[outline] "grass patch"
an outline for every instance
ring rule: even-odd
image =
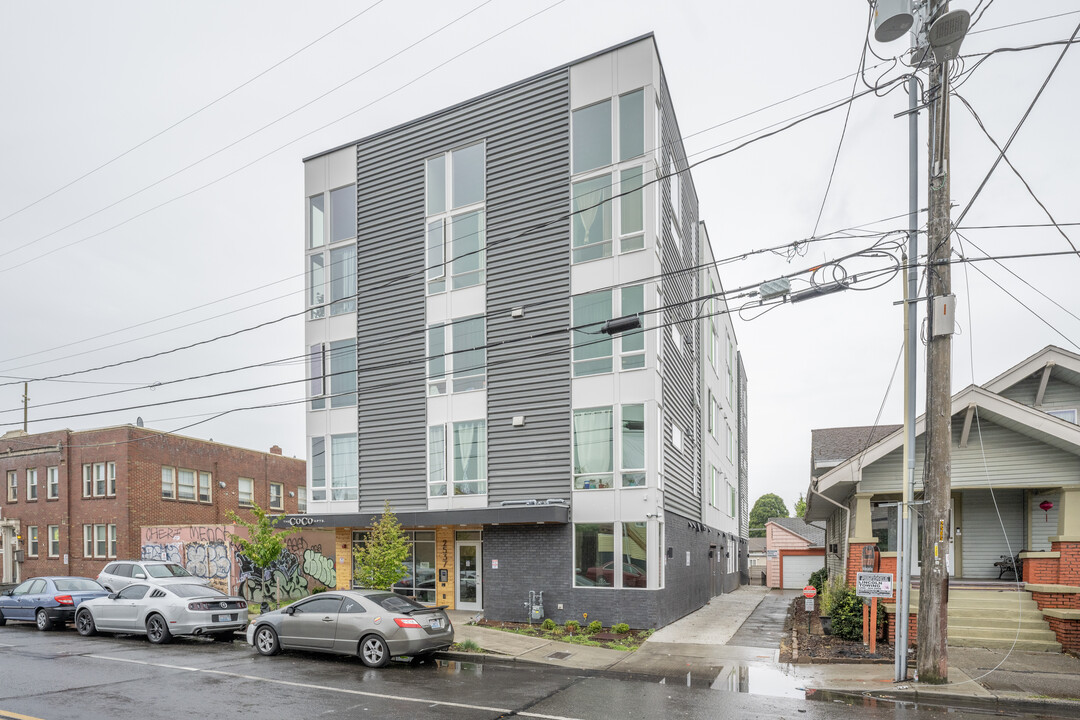
[[[590,623],[591,627],[583,627],[575,621],[568,621],[565,625],[552,628],[550,623],[540,624],[514,623],[482,620],[477,625],[483,627],[535,638],[590,647],[599,647],[626,652],[633,652],[655,631],[650,629],[636,631],[627,629],[626,633],[615,633],[621,636],[616,639],[599,640],[593,639],[592,635],[603,630],[598,623]],[[617,630],[622,630],[625,625],[620,623],[615,626]]]
[[[483,648],[472,639],[466,639],[460,642],[454,643],[453,648],[454,650],[463,652],[480,653],[484,652]]]

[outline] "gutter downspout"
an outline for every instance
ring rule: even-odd
[[[816,495],[842,510],[846,513],[843,548],[843,559],[842,561],[843,575],[846,581],[848,550],[849,549],[848,540],[850,536],[850,508],[835,501],[821,493],[811,483],[810,492],[814,495]]]

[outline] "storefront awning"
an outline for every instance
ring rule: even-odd
[[[567,524],[570,520],[570,509],[568,505],[552,504],[519,505],[466,509],[409,511],[395,512],[397,519],[403,528],[420,528],[453,525],[545,524]],[[306,528],[334,528],[338,527],[357,528],[371,527],[381,516],[382,512],[357,512],[353,513],[303,514],[276,516],[274,524],[279,527],[292,526]]]

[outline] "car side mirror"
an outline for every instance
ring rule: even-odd
[[[290,606],[283,609],[284,613],[291,616],[295,613],[295,608],[291,606]]]
[[[118,598],[119,593],[110,593],[108,596],[109,599],[114,600]]]
[[[132,576],[137,579],[145,579],[146,575],[142,573],[136,573]]]

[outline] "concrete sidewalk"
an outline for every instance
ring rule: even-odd
[[[580,670],[622,673],[689,685],[785,697],[851,695],[985,708],[1005,708],[1027,712],[1052,712],[1060,716],[1080,718],[1080,659],[1063,654],[1018,652],[964,648],[949,648],[949,684],[937,686],[911,682],[895,683],[893,664],[782,664],[772,638],[784,619],[774,608],[784,606],[798,593],[745,585],[734,593],[718,596],[704,607],[654,633],[636,652],[626,652],[541,639],[468,624],[474,614],[450,610],[458,642],[473,640],[486,654],[447,653],[447,657],[475,661],[487,659],[529,662]]]

